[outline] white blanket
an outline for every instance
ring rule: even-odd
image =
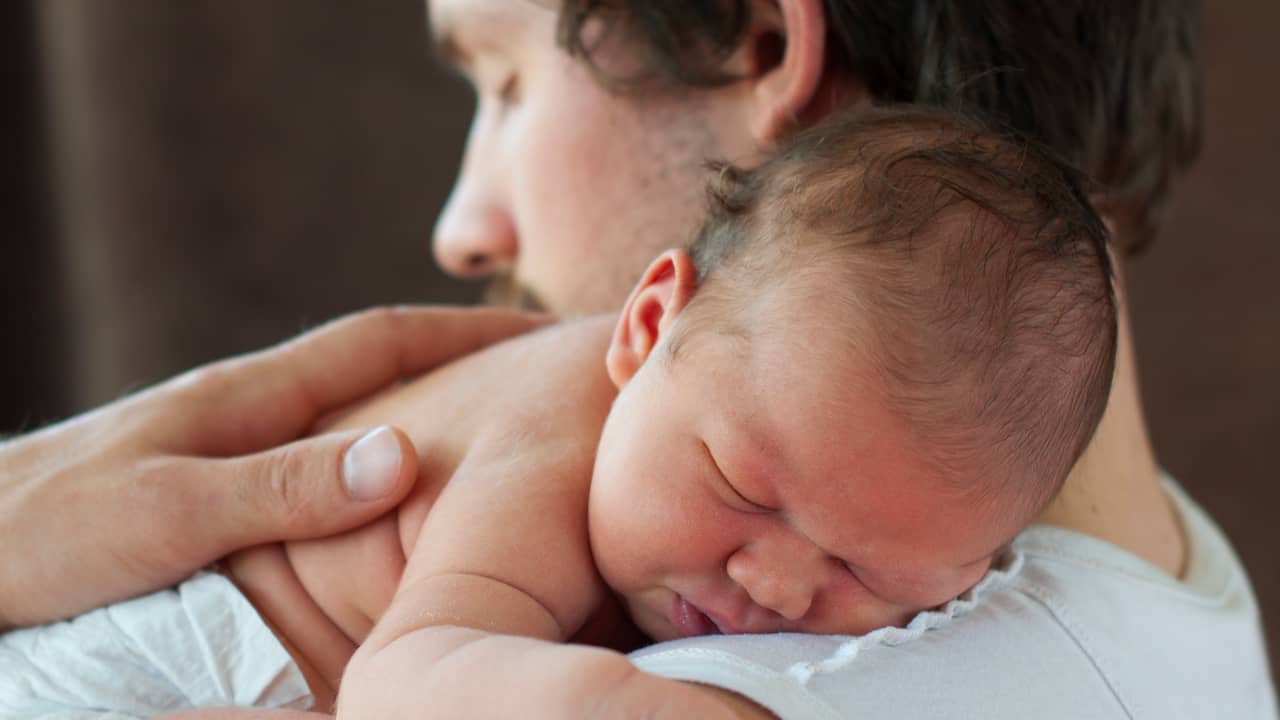
[[[232,583],[220,575],[205,572],[182,583],[177,588],[110,605],[68,621],[0,634],[0,718],[15,720],[54,718],[61,720],[129,720],[198,707],[244,707],[310,709],[313,698],[298,667],[255,610]]]

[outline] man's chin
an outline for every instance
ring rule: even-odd
[[[483,298],[485,304],[518,310],[534,312],[549,312],[549,307],[530,288],[517,282],[513,276],[505,275],[496,278],[490,282],[485,291]]]

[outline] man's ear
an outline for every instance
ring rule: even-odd
[[[750,128],[753,137],[760,147],[772,147],[793,128],[815,122],[836,109],[867,100],[867,94],[859,79],[838,72],[826,64],[828,20],[822,0],[756,0],[752,5],[751,23],[741,50],[744,54],[738,67],[745,67],[745,75],[752,82]]]
[[[632,378],[653,350],[661,336],[669,331],[677,316],[687,305],[695,292],[697,280],[696,271],[687,252],[681,249],[672,249],[664,252],[651,263],[628,298],[616,325],[607,355],[606,363],[610,378],[619,389]]]

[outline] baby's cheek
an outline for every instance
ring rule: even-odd
[[[973,587],[988,573],[994,560],[994,556],[989,556],[979,561],[963,567],[956,572],[956,584],[961,588],[952,595],[959,595]]]
[[[626,594],[651,586],[661,569],[655,566],[655,558],[666,550],[667,533],[653,516],[653,510],[645,500],[629,492],[619,492],[617,487],[603,493],[593,492],[589,514],[591,548],[598,569],[606,583],[615,591]]]
[[[920,574],[882,575],[864,573],[860,578],[870,591],[883,601],[897,607],[915,612],[936,607],[952,600],[973,586],[983,575],[989,565],[989,559],[979,564],[957,568],[937,568]]]

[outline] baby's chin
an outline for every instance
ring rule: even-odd
[[[801,633],[819,635],[860,636],[889,627],[904,627],[922,613],[937,611],[974,584],[966,579],[965,584],[940,602],[929,605],[905,605],[893,603],[873,594],[864,586],[865,594],[842,605],[837,613],[832,609],[815,617],[792,622],[773,615],[774,622],[758,615],[753,622],[739,626],[732,625],[727,618],[715,618],[671,590],[657,589],[624,596],[624,605],[635,626],[657,643],[691,637],[721,634]],[[979,578],[988,564],[975,568],[975,573]]]
[[[679,639],[683,637],[666,616],[657,609],[644,601],[632,598],[625,598],[625,607],[634,624],[643,634],[655,642],[664,642]]]
[[[662,610],[650,603],[634,600],[627,600],[628,611],[634,623],[644,634],[656,643],[710,635],[735,634],[800,633],[817,635],[860,636],[889,627],[904,627],[921,613],[937,610],[939,606],[923,607],[918,609],[896,608],[867,608],[865,612],[833,624],[790,624],[786,627],[725,629],[718,627],[715,622],[692,606],[687,609],[680,607],[678,595],[673,608]]]
[[[657,598],[641,593],[639,597],[622,597],[622,604],[631,620],[642,633],[654,642],[678,641],[678,639],[690,637],[694,634],[714,634],[712,633],[684,633],[673,623],[671,614],[664,603]]]

